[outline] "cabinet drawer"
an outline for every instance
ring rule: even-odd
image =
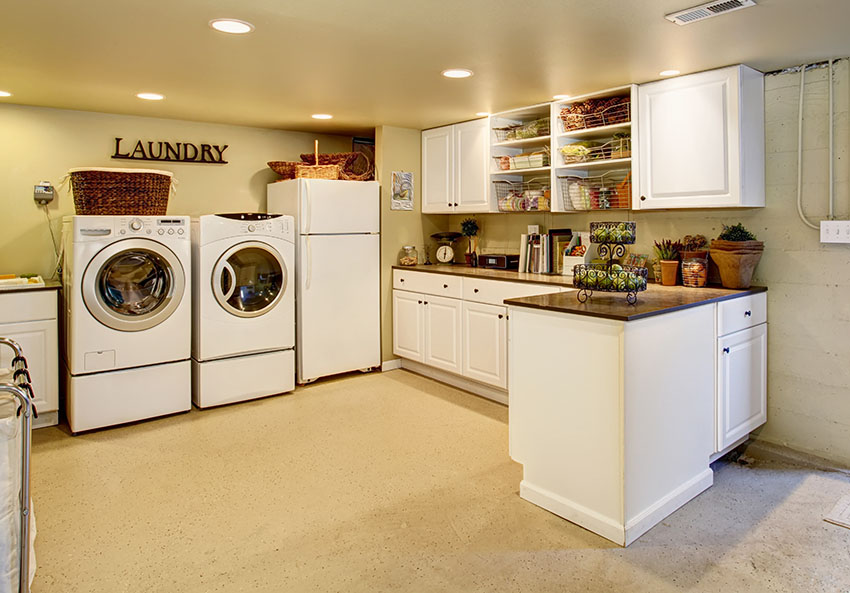
[[[19,290],[17,291],[0,293],[0,323],[14,323],[32,321],[57,319],[57,290],[41,290],[35,291]]]
[[[717,310],[718,326],[718,336],[722,336],[766,322],[767,318],[767,307],[766,292],[720,302]]]
[[[393,277],[393,288],[452,298],[461,298],[462,292],[462,277],[443,274],[401,270],[395,269]]]
[[[560,287],[553,285],[535,284],[494,280],[487,280],[472,278],[463,278],[463,300],[494,305],[502,305],[505,299],[539,295],[560,292]]]

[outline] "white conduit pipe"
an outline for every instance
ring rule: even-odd
[[[829,82],[828,86],[829,92],[829,117],[828,121],[829,127],[829,201],[828,220],[834,220],[834,179],[833,175],[834,145],[834,133],[833,129],[834,125],[833,102],[833,58],[829,59]]]
[[[809,227],[816,230],[820,229],[819,225],[814,224],[805,216],[802,206],[802,156],[803,134],[803,109],[804,95],[805,73],[807,64],[803,64],[801,68],[798,123],[798,151],[797,174],[797,207],[798,213],[802,221]]]

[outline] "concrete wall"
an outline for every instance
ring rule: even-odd
[[[313,151],[313,138],[318,138],[322,152],[350,151],[352,138],[343,136],[325,136],[256,128],[12,105],[2,105],[0,109],[0,259],[0,273],[52,273],[55,262],[45,212],[33,202],[33,185],[42,180],[50,180],[57,188],[57,198],[47,209],[58,242],[62,216],[75,213],[69,186],[59,188],[60,182],[69,168],[91,166],[150,168],[172,171],[178,183],[169,203],[168,213],[194,216],[225,211],[264,211],[266,185],[279,177],[265,165],[268,160],[299,160],[299,153]],[[138,139],[228,144],[223,165],[111,160],[115,138]]]
[[[448,224],[448,215],[421,215],[421,171],[420,167],[421,139],[420,130],[383,126],[376,129],[376,174],[381,186],[381,266],[382,360],[393,360],[392,317],[392,265],[397,265],[402,245],[415,245],[422,259],[425,242],[431,234],[445,229]],[[392,171],[414,172],[414,211],[391,211]]]
[[[766,244],[764,256],[756,270],[754,283],[769,286],[769,347],[768,422],[758,435],[759,439],[850,464],[850,274],[850,245],[821,245],[818,233],[803,225],[796,212],[797,115],[799,87],[799,72],[766,77],[766,165],[767,205],[764,209],[568,214],[501,214],[479,215],[484,250],[518,252],[518,238],[528,224],[540,224],[543,229],[565,227],[586,231],[589,220],[637,220],[638,240],[634,252],[651,253],[652,240],[698,233],[714,239],[723,225],[741,221]],[[808,71],[805,93],[803,198],[804,210],[815,221],[826,218],[828,170],[827,69]],[[848,109],[848,69],[846,60],[836,65],[834,106],[836,111],[835,140],[836,217],[850,218],[850,189],[848,185]],[[451,215],[451,230],[458,230],[463,216]]]

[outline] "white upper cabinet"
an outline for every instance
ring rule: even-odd
[[[634,209],[760,207],[765,205],[764,172],[764,87],[763,74],[745,66],[734,66],[640,85],[638,92],[638,117],[640,166],[640,190],[633,204]]]
[[[422,131],[422,213],[489,212],[489,202],[486,189],[488,146],[488,122],[487,118]]]
[[[455,212],[487,212],[489,208],[488,192],[486,186],[488,169],[487,164],[489,149],[489,133],[487,119],[480,119],[454,125],[455,153]]]

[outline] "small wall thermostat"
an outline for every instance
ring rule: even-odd
[[[48,181],[41,181],[40,183],[34,186],[34,199],[37,204],[44,206],[53,201],[55,193],[52,184]]]

